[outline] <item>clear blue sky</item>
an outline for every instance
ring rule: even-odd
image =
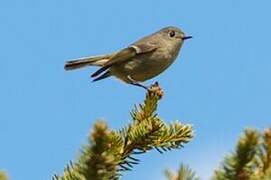
[[[255,127],[262,129],[269,126],[271,121],[271,82],[271,59],[270,50],[271,34],[270,13],[271,1],[235,0],[219,1],[215,0],[193,1],[166,1],[162,0],[150,1],[139,0],[135,1],[48,0],[10,0],[0,2],[0,19],[1,23],[0,34],[0,81],[1,85],[0,92],[0,168],[6,169],[13,180],[28,180],[49,179],[55,173],[61,173],[66,164],[77,157],[81,145],[86,141],[89,131],[97,118],[106,119],[111,128],[120,128],[130,122],[129,112],[135,103],[141,102],[144,97],[144,91],[138,88],[129,86],[112,78],[92,84],[88,75],[96,69],[92,68],[71,72],[64,72],[63,65],[66,60],[83,56],[111,52],[124,47],[141,37],[168,25],[179,26],[187,33],[195,37],[185,44],[175,64],[164,73],[155,79],[159,81],[166,93],[159,107],[159,113],[162,118],[169,121],[178,119],[185,123],[193,124],[197,136],[183,149],[170,152],[162,155],[155,151],[138,157],[143,161],[131,172],[125,173],[122,179],[126,180],[147,179],[164,179],[162,172],[164,168],[177,168],[180,162],[188,164],[204,179],[208,179],[225,154],[232,150],[240,134],[245,127]]]

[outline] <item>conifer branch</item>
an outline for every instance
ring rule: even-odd
[[[64,171],[64,176],[54,176],[53,179],[58,180],[98,180],[117,179],[121,176],[123,171],[132,170],[133,166],[141,162],[135,156],[139,153],[144,153],[150,150],[155,149],[161,153],[169,150],[182,148],[184,144],[189,142],[193,137],[193,133],[191,125],[182,124],[179,122],[174,122],[170,124],[167,124],[160,119],[156,113],[157,106],[159,101],[163,96],[163,92],[157,83],[155,83],[146,94],[146,98],[144,102],[135,108],[131,113],[132,121],[129,125],[118,131],[110,130],[107,126],[105,122],[99,121],[95,124],[93,131],[89,138],[89,143],[83,148],[81,156],[75,163],[71,163]]]
[[[243,180],[271,180],[271,128],[264,130],[264,133],[261,133],[256,130],[249,129],[245,130],[244,135],[240,139],[237,145],[235,152],[229,156],[227,156],[219,169],[215,171],[214,180],[236,180],[234,179]]]
[[[214,175],[213,180],[270,180],[271,178],[271,128],[268,128],[262,133],[254,129],[246,129],[243,134],[240,138],[237,144],[235,151],[231,154],[226,157],[218,170],[216,170]],[[176,172],[169,170],[164,171],[166,176],[169,180],[191,180],[198,179],[195,174],[195,172],[188,167],[183,165],[182,164],[177,173]]]
[[[215,171],[215,175],[213,179],[216,180],[231,180],[235,179],[242,180],[248,180],[249,178],[253,173],[252,169],[254,168],[253,163],[255,159],[255,155],[257,151],[257,147],[259,144],[259,140],[260,136],[258,132],[255,130],[250,129],[246,129],[243,136],[240,138],[236,148],[235,152],[230,155],[226,157],[220,169]]]
[[[0,180],[8,180],[8,177],[5,172],[0,170]]]
[[[192,169],[187,166],[183,164],[181,164],[178,171],[177,172],[177,173],[174,172],[168,169],[166,169],[164,173],[168,180],[200,180],[200,179]]]
[[[260,152],[260,159],[262,159],[262,166],[263,164],[262,169],[263,173],[265,174],[269,172],[271,176],[271,128],[264,130],[263,139],[263,141],[261,145]]]
[[[257,167],[252,177],[251,176],[251,180],[270,180],[271,178],[271,128],[267,128],[262,134],[261,143],[260,143],[258,148],[257,157],[255,160],[255,166]]]

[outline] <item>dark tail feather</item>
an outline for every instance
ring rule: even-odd
[[[94,81],[91,82],[95,82],[106,78],[110,76],[111,76],[111,75],[110,71],[106,71],[105,73],[98,77],[92,80]]]
[[[92,74],[91,77],[95,77],[99,75],[105,71],[109,68],[108,66],[104,66],[102,67]]]

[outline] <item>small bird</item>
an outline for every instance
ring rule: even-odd
[[[66,62],[65,66],[65,70],[72,70],[88,66],[99,66],[100,68],[90,76],[96,81],[104,79],[110,76],[114,76],[125,82],[130,84],[148,89],[145,85],[141,84],[141,82],[151,79],[161,73],[166,69],[174,62],[177,57],[181,47],[184,41],[188,39],[192,38],[192,36],[186,36],[178,27],[169,26],[162,29],[154,33],[139,40],[127,47],[111,54],[92,56],[76,59]]]

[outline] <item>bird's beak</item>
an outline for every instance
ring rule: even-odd
[[[185,36],[181,38],[183,39],[181,40],[185,40],[190,39],[193,37],[191,36]]]

